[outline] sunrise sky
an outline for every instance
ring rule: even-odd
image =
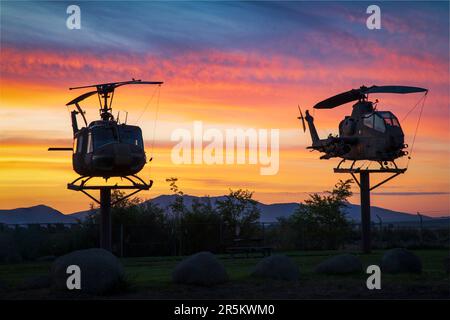
[[[230,188],[247,188],[254,191],[256,199],[266,203],[301,201],[310,193],[330,189],[337,180],[347,178],[332,171],[338,160],[319,160],[319,153],[305,150],[310,143],[309,134],[304,134],[297,119],[297,104],[306,109],[331,95],[361,86],[397,84],[425,87],[429,90],[408,172],[373,192],[372,204],[395,210],[438,216],[449,214],[449,2],[376,3],[381,7],[381,30],[368,30],[366,8],[373,3],[359,2],[209,2],[75,2],[81,7],[81,30],[66,29],[66,7],[74,2],[5,2],[1,1],[0,122],[0,209],[46,204],[66,213],[87,209],[91,200],[82,194],[66,189],[66,183],[77,177],[71,166],[71,153],[47,153],[48,146],[71,146],[70,116],[65,104],[79,93],[67,89],[72,86],[133,79],[165,81],[160,91],[159,112],[156,118],[156,96],[149,102],[155,87],[139,86],[117,89],[114,103],[115,111],[129,111],[128,123],[142,126],[149,157],[154,134],[153,166],[146,166],[140,176],[154,180],[154,187],[140,196],[145,198],[171,193],[165,178],[178,176],[181,189],[186,193],[196,195],[223,195]],[[174,165],[170,159],[170,152],[175,143],[170,141],[171,132],[178,128],[192,129],[195,120],[202,120],[205,126],[222,129],[229,128],[280,129],[280,170],[276,176],[260,176],[258,165]],[[420,98],[420,94],[403,95],[375,95],[380,101],[378,108],[393,111],[401,121]],[[338,122],[352,110],[350,104],[331,110],[315,111],[316,124],[322,137],[331,132],[336,133]],[[418,108],[401,123],[406,135],[406,142],[411,144],[419,113]],[[97,118],[97,101],[94,96],[84,104],[89,120]],[[351,202],[360,203],[357,193]],[[397,162],[406,166],[406,158]]]

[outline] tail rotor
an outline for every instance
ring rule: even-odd
[[[305,120],[300,107],[298,104],[298,107],[300,115],[301,116],[297,117],[300,121],[301,120],[302,125],[304,133],[305,132],[306,132]]]

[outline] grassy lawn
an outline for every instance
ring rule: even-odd
[[[120,259],[125,267],[129,288],[126,292],[110,296],[107,298],[147,298],[152,299],[169,298],[229,298],[233,299],[246,298],[254,299],[262,298],[381,298],[450,298],[450,280],[443,267],[443,259],[448,256],[448,250],[416,250],[415,253],[421,258],[423,265],[423,273],[419,275],[404,274],[398,275],[382,274],[382,290],[371,291],[367,289],[365,283],[367,278],[367,274],[359,274],[340,276],[326,276],[314,273],[315,266],[328,257],[339,252],[332,251],[284,252],[296,261],[300,268],[301,278],[297,283],[252,279],[249,275],[252,269],[261,258],[257,257],[232,259],[227,255],[219,255],[230,277],[230,281],[225,284],[210,288],[195,287],[171,284],[171,272],[181,257],[158,257],[126,258]],[[34,297],[33,292],[25,292],[14,289],[26,277],[46,274],[51,263],[25,263],[14,265],[0,265],[0,279],[7,283],[13,288],[11,298]],[[376,251],[371,254],[359,255],[365,267],[372,264],[379,264],[383,251]],[[47,289],[36,290],[37,298],[56,296]]]

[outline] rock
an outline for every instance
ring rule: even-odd
[[[267,279],[281,280],[296,281],[298,280],[300,275],[299,268],[295,262],[290,258],[284,255],[272,255],[261,260],[255,267],[251,275],[255,277]]]
[[[45,256],[39,257],[35,260],[38,262],[50,262],[55,260],[56,258],[56,256],[52,255],[48,255],[50,256]]]
[[[176,283],[206,286],[210,286],[228,281],[228,275],[222,263],[210,252],[200,252],[185,259],[178,264],[173,271],[172,276],[172,280]]]
[[[338,274],[361,273],[363,270],[363,266],[360,260],[357,256],[350,254],[343,254],[331,257],[322,262],[316,267],[315,272],[319,273],[330,274]]]
[[[119,260],[111,253],[103,249],[94,248],[92,249],[74,251],[58,258],[52,263],[51,270],[51,279],[55,288],[61,290],[68,290],[66,283],[69,274],[66,273],[68,266],[73,265],[79,266],[81,273],[81,293],[103,294],[115,289],[122,285],[124,280],[124,270]]]
[[[386,251],[382,258],[381,265],[381,271],[388,273],[421,273],[422,269],[422,264],[420,258],[413,253],[405,249],[401,248],[397,248]]]
[[[32,276],[25,279],[18,287],[19,290],[42,289],[45,288],[49,288],[51,285],[51,279],[49,275],[41,275],[39,276]]]

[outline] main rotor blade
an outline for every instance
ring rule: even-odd
[[[66,106],[73,105],[71,104],[76,104],[89,97],[92,95],[97,93],[97,90],[93,91],[91,91],[81,95],[67,103]]]
[[[304,118],[300,107],[298,104],[299,114],[300,112],[300,117],[298,117],[302,122],[303,131],[306,132],[306,128]]]
[[[343,104],[361,99],[367,94],[374,93],[387,93],[404,94],[420,92],[428,92],[428,89],[418,87],[390,85],[391,86],[372,86],[368,88],[363,86],[359,89],[354,89],[334,96],[320,102],[315,105],[314,108],[319,109],[329,109],[334,108]]]
[[[341,105],[349,102],[358,100],[364,97],[364,95],[358,90],[352,89],[352,90],[345,92],[339,94],[322,101],[313,106],[315,107],[313,108],[320,109],[331,109]]]
[[[83,86],[73,87],[69,88],[69,90],[80,89],[93,87],[97,87],[96,88],[105,86],[106,87],[115,87],[128,84],[163,84],[163,82],[159,81],[146,81],[136,80],[134,79],[130,81],[115,82],[96,84]]]
[[[365,94],[374,93],[387,93],[404,94],[420,92],[426,92],[429,90],[428,89],[417,87],[407,86],[403,86],[392,85],[388,86],[374,86],[364,89],[360,91]]]
[[[86,126],[88,125],[87,122],[87,120],[85,116],[84,112],[81,108],[78,103],[75,103],[76,107],[78,111],[81,115],[83,119]]]
[[[160,81],[145,81],[137,80],[133,80],[131,81],[124,82],[113,84],[114,88],[124,85],[133,84],[145,84],[160,85],[164,83]]]

